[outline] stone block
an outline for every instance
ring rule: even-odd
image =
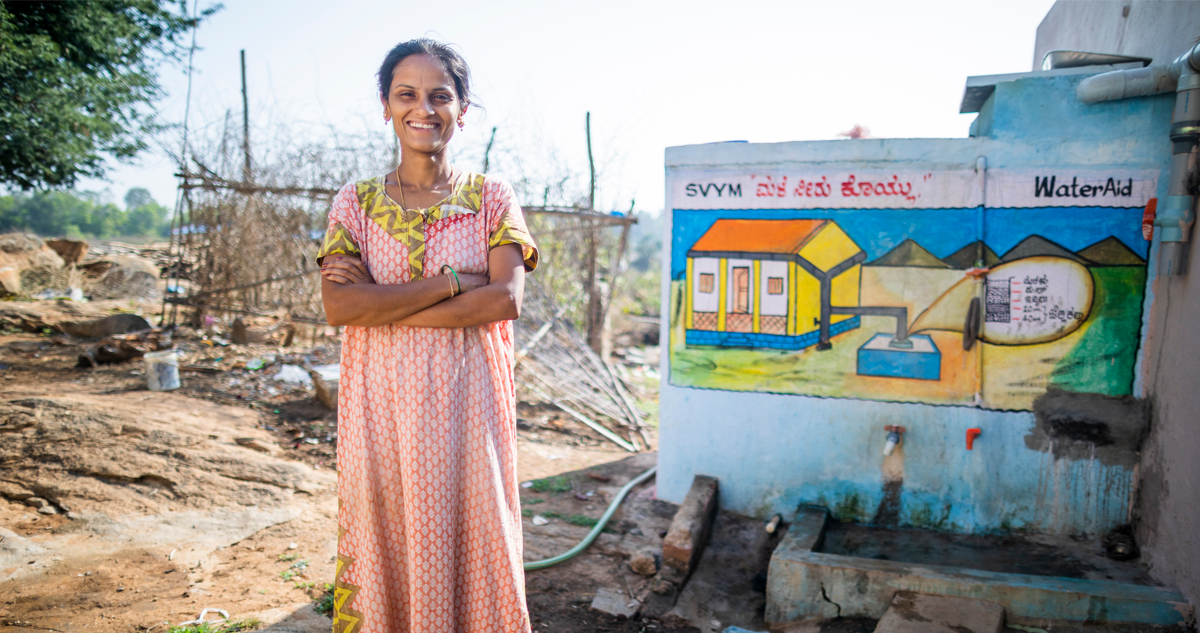
[[[718,507],[718,482],[716,478],[703,475],[696,475],[690,490],[675,515],[668,533],[663,542],[663,564],[683,572],[685,579],[695,567],[709,538]]]
[[[315,390],[315,397],[324,407],[331,411],[337,411],[338,398],[339,378],[327,379],[319,372],[311,369],[309,373],[312,378]]]
[[[4,266],[0,268],[0,297],[19,294],[21,291],[21,286],[20,269],[15,266]]]
[[[640,606],[640,602],[618,589],[606,588],[599,588],[591,604],[592,608],[615,616],[621,619],[631,618],[637,613]]]
[[[644,577],[653,577],[658,571],[659,564],[658,559],[658,553],[652,548],[643,548],[632,555],[629,561],[630,569]]]
[[[1001,633],[1004,629],[1005,610],[999,605],[986,601],[901,591],[896,593],[889,608],[877,625],[874,633]]]

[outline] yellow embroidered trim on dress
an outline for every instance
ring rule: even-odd
[[[360,205],[367,216],[390,235],[407,246],[411,280],[423,279],[425,246],[425,228],[427,224],[463,213],[477,213],[481,208],[484,179],[483,175],[469,173],[462,176],[456,189],[446,198],[428,209],[402,209],[385,193],[383,176],[357,183],[357,193]]]
[[[532,272],[537,267],[539,259],[539,252],[533,239],[528,233],[515,225],[506,213],[496,230],[489,239],[489,249],[505,244],[518,244],[521,248],[526,272]]]
[[[359,255],[361,250],[343,224],[335,223],[327,229],[323,243],[317,255],[317,262],[319,266],[325,256],[337,254]]]
[[[354,561],[353,557],[337,554],[334,590],[334,603],[332,633],[357,633],[362,627],[364,617],[362,613],[350,608],[360,588],[343,580],[343,575]],[[347,530],[339,526],[339,541]]]

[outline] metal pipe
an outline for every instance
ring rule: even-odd
[[[1086,78],[1077,86],[1076,93],[1078,98],[1085,103],[1091,104],[1106,101],[1164,93],[1176,89],[1180,77],[1200,70],[1200,44],[1197,44],[1168,65],[1159,65],[1142,68],[1108,72]]]
[[[1170,133],[1172,144],[1172,158],[1166,200],[1159,204],[1154,222],[1160,243],[1159,274],[1169,277],[1183,274],[1185,247],[1195,216],[1194,210],[1195,200],[1188,187],[1189,176],[1195,168],[1197,143],[1200,139],[1200,75],[1193,72],[1179,77]],[[1195,54],[1200,48],[1198,44],[1191,52]],[[1200,63],[1200,58],[1192,57],[1194,61]]]
[[[1196,43],[1167,66],[1162,65],[1100,74],[1083,80],[1077,87],[1076,93],[1080,100],[1089,104],[1118,99],[1164,93],[1172,89],[1176,90],[1176,101],[1169,133],[1172,144],[1172,158],[1166,199],[1159,203],[1154,223],[1160,244],[1158,274],[1168,277],[1182,275],[1184,267],[1183,256],[1195,215],[1195,200],[1188,188],[1188,179],[1196,164],[1196,150],[1200,136],[1200,73],[1200,43]]]
[[[1170,66],[1159,65],[1142,68],[1108,72],[1093,76],[1083,80],[1076,88],[1077,97],[1085,103],[1091,104],[1101,102],[1162,93],[1173,90],[1179,75],[1172,77]]]

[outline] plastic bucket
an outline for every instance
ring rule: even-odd
[[[181,384],[178,366],[178,358],[174,350],[165,350],[167,351],[151,352],[144,355],[148,388],[152,391],[166,391],[180,388]]]

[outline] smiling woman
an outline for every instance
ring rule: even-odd
[[[388,174],[344,186],[334,199],[321,252],[323,302],[330,325],[347,325],[342,349],[338,457],[339,532],[334,633],[528,632],[530,627],[524,596],[521,519],[516,474],[512,320],[519,316],[525,274],[537,267],[538,255],[510,186],[497,178],[461,171],[450,164],[447,147],[469,106],[469,72],[465,61],[449,46],[429,40],[414,40],[394,47],[379,70],[381,106],[401,145],[401,163]]]

